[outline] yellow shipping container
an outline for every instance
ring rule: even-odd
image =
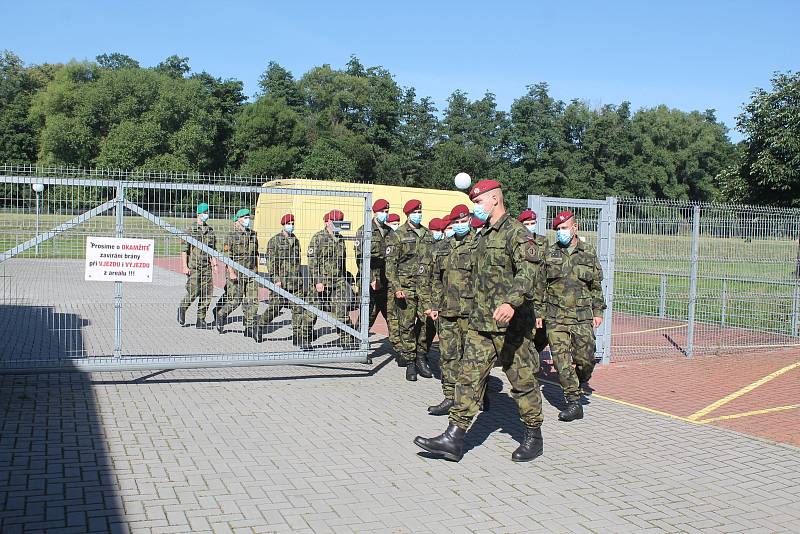
[[[259,195],[255,211],[254,227],[259,239],[259,252],[264,255],[269,238],[281,231],[280,218],[288,212],[295,216],[295,234],[300,241],[303,265],[307,265],[306,251],[312,236],[324,227],[323,216],[332,209],[338,209],[344,212],[345,220],[351,223],[351,230],[341,232],[344,237],[354,237],[357,230],[363,225],[364,215],[363,198],[320,195],[285,195],[263,193]],[[390,213],[400,214],[402,224],[407,220],[401,209],[408,200],[417,199],[423,203],[423,224],[427,225],[431,218],[446,216],[456,204],[471,205],[468,197],[464,192],[371,184],[340,182],[305,179],[281,179],[267,182],[263,187],[311,190],[372,192],[372,202],[382,197],[390,203]],[[347,270],[355,276],[357,271],[352,240],[347,246]]]

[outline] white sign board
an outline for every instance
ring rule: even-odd
[[[154,240],[149,239],[116,238],[87,236],[86,244],[85,269],[85,280],[92,281],[152,282],[153,277]]]

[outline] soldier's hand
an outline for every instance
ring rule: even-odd
[[[187,267],[185,265],[182,269],[182,273],[185,275],[189,275],[191,274],[191,270]]]
[[[380,284],[378,280],[371,282],[370,287],[373,289],[371,290],[378,291],[376,290],[380,289]]]
[[[535,325],[536,329],[542,329],[543,327],[543,319],[541,318],[536,318]]]
[[[316,291],[319,293],[323,292],[325,289],[325,285],[322,283],[316,283],[315,286]]]
[[[395,297],[401,299],[405,299],[406,297],[405,292],[402,290],[397,290],[395,293]]]
[[[234,271],[230,273],[230,278],[232,281],[236,281],[238,279],[238,275],[237,275],[236,271]]]
[[[282,283],[279,281],[275,281],[274,284],[277,287],[282,287]]]
[[[495,311],[493,315],[493,319],[499,323],[509,323],[515,313],[514,309],[509,303],[504,303],[498,307]]]
[[[603,321],[603,317],[594,317],[593,320],[593,326],[595,329],[600,327]]]
[[[437,310],[428,310],[429,313],[428,314],[431,319],[431,320],[435,321],[438,319],[439,313]]]

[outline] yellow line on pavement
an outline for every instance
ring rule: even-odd
[[[688,325],[679,325],[675,326],[672,326],[655,328],[636,331],[626,332],[622,332],[614,334],[612,332],[612,337],[625,335],[629,335],[645,333],[666,330],[682,328],[688,327]]]
[[[662,411],[638,404],[595,393],[591,396],[601,399],[617,403],[626,406],[639,409],[651,413],[694,424],[704,424],[706,421],[699,421],[691,420],[685,417]],[[543,379],[538,379],[541,382],[560,387],[560,383]]]
[[[705,424],[720,421],[728,420],[757,415],[765,414],[793,409],[800,408],[800,404],[793,404],[795,405],[790,405],[770,408],[750,411],[735,414],[704,419],[696,422]]]
[[[796,362],[772,373],[736,391],[696,412],[688,417],[689,420],[696,421],[709,413],[734,400],[780,376],[796,368],[800,367],[800,362]]]

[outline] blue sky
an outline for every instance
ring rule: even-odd
[[[594,106],[630,100],[635,108],[664,104],[684,110],[716,108],[718,117],[732,129],[737,115],[755,87],[768,87],[773,71],[800,70],[800,39],[796,38],[800,1],[681,1],[465,2],[341,2],[133,1],[0,1],[1,19],[0,48],[14,51],[27,63],[62,62],[71,59],[91,59],[104,52],[122,52],[150,67],[171,54],[189,57],[193,71],[205,70],[218,77],[241,79],[249,96],[257,92],[257,80],[270,60],[275,60],[299,77],[311,67],[326,63],[342,68],[353,53],[367,66],[380,65],[392,72],[400,86],[414,86],[420,96],[431,96],[441,111],[453,90],[460,89],[477,99],[486,91],[494,92],[501,108],[507,110],[515,98],[524,94],[529,83],[549,82],[553,96],[566,101],[580,97]],[[732,130],[731,137],[736,141],[742,137]]]

